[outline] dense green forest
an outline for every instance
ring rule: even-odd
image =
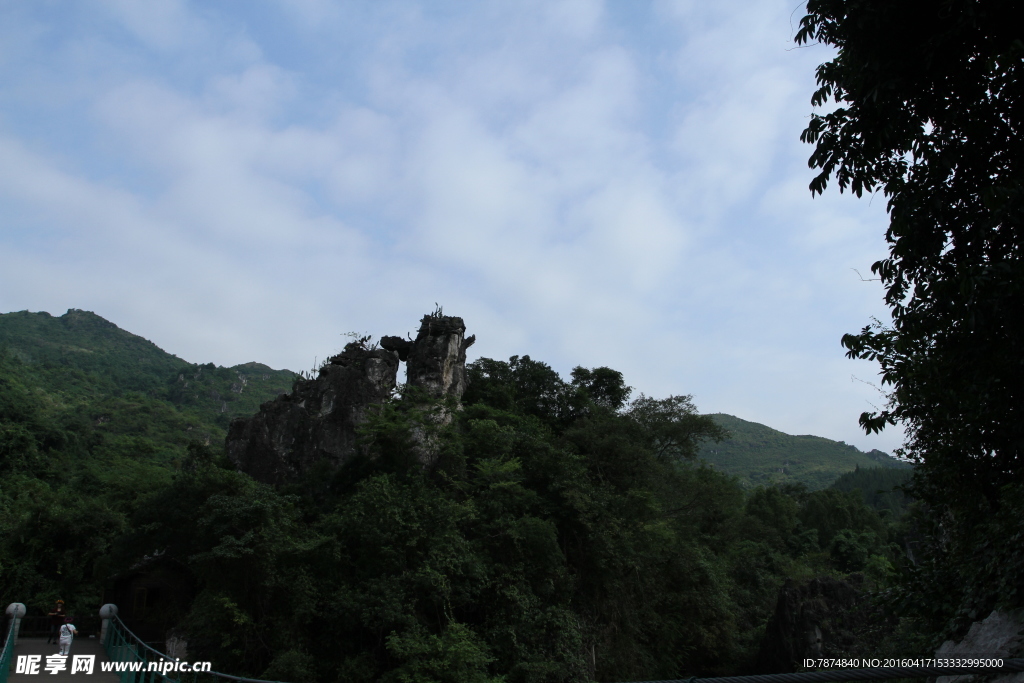
[[[859,491],[865,503],[879,511],[886,511],[894,517],[901,517],[908,509],[911,500],[903,489],[910,484],[912,472],[906,469],[878,468],[868,468],[862,469],[858,467],[855,471],[840,476],[833,484],[831,488],[846,492]]]
[[[139,405],[128,409],[124,403],[111,403],[108,416],[99,408],[95,418],[106,432],[121,434],[139,432],[139,424],[107,424],[112,415],[131,420],[126,415],[162,410],[159,421],[188,439],[219,442],[224,438],[226,426],[232,418],[254,413],[262,402],[290,389],[295,373],[252,362],[229,368],[189,363],[164,351],[151,342],[126,331],[92,312],[72,309],[60,317],[25,311],[0,315],[0,348],[8,361],[22,368],[21,375],[37,395],[55,410],[74,411],[78,405],[95,409],[108,401],[132,397]],[[152,437],[161,444],[182,441],[169,432]],[[169,419],[167,411],[173,411],[177,417]]]
[[[280,680],[483,681],[633,680],[752,671],[785,580],[853,576],[865,587],[882,590],[904,562],[905,518],[876,487],[891,488],[904,471],[856,469],[836,488],[813,490],[799,483],[752,487],[698,459],[701,444],[730,436],[713,417],[700,415],[690,397],[633,397],[621,374],[608,368],[577,368],[568,380],[531,358],[480,359],[468,366],[469,386],[454,420],[435,435],[440,452],[434,467],[424,468],[412,454],[413,433],[425,428],[421,410],[397,399],[381,407],[363,427],[366,455],[333,472],[310,471],[304,481],[274,489],[235,470],[222,454],[225,416],[245,414],[289,385],[294,376],[252,364],[229,369],[187,364],[88,312],[70,311],[63,317],[22,313],[0,316],[0,471],[0,599],[25,601],[38,611],[62,595],[74,611],[93,611],[116,580],[155,558],[187,576],[190,593],[163,616],[187,634],[191,658],[212,660],[219,670]]]
[[[209,445],[220,448],[230,418],[254,412],[261,403],[290,388],[294,373],[251,363],[230,368],[190,364],[90,312],[72,309],[58,318],[45,313],[20,312],[0,315],[0,560],[0,591],[8,601],[25,601],[41,608],[63,594],[71,606],[94,613],[106,577],[113,575],[109,555],[115,539],[122,538],[141,499],[168,483],[192,450]]]

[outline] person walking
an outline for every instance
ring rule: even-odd
[[[55,607],[51,609],[48,615],[50,622],[47,644],[53,643],[57,643],[59,638],[59,631],[65,622],[66,614],[64,608],[64,601],[59,599],[55,602]]]
[[[59,647],[60,645],[59,654],[64,655],[68,655],[73,638],[78,633],[72,622],[71,616],[65,617],[65,622],[60,628]]]

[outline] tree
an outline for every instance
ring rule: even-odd
[[[583,389],[586,393],[596,404],[612,410],[618,410],[623,407],[632,391],[631,387],[625,385],[622,373],[606,367],[600,367],[592,370],[578,366],[572,370],[572,385]]]
[[[701,442],[707,440],[720,441],[728,437],[728,432],[707,415],[700,415],[692,402],[692,396],[670,396],[665,399],[655,399],[642,395],[632,403],[625,415],[641,428],[640,442],[649,448],[658,459],[695,459]]]
[[[821,193],[834,175],[841,189],[860,194],[880,190],[889,198],[888,257],[871,266],[884,284],[893,321],[890,329],[875,325],[842,339],[849,356],[879,361],[883,383],[892,388],[887,409],[861,415],[861,424],[870,432],[900,421],[908,430],[904,452],[920,461],[918,491],[933,501],[951,496],[967,506],[982,495],[992,509],[999,505],[999,488],[1024,474],[1024,342],[1017,321],[1024,320],[1024,261],[1021,249],[1024,226],[1024,82],[1024,47],[1013,3],[995,0],[810,0],[795,42],[817,41],[838,48],[837,57],[818,67],[815,107],[832,100],[839,105],[832,113],[814,114],[801,139],[817,146],[808,165],[821,170],[811,183],[812,193]]]
[[[578,366],[573,369],[571,383],[566,383],[548,364],[523,356],[510,357],[508,362],[482,358],[467,366],[468,386],[462,400],[465,404],[485,402],[496,407],[511,409],[540,418],[550,426],[560,429],[597,410],[615,412],[623,409],[632,391],[631,387],[625,385],[622,373],[606,367],[589,369]]]
[[[813,115],[801,139],[816,146],[808,165],[820,170],[810,185],[812,193],[822,193],[831,179],[859,196],[880,190],[887,198],[889,256],[871,266],[883,283],[892,317],[891,328],[876,324],[842,338],[849,357],[879,361],[883,384],[891,389],[885,410],[861,415],[861,424],[869,433],[900,422],[908,431],[902,453],[918,462],[910,492],[926,503],[931,542],[904,584],[904,601],[935,629],[962,626],[996,606],[1020,607],[1024,595],[995,588],[1024,582],[1024,552],[996,532],[1019,503],[1024,463],[1024,321],[1024,119],[1024,44],[1016,4],[1002,0],[810,0],[795,41],[802,44],[815,40],[838,49],[836,57],[818,67],[814,106],[835,102],[834,111]]]

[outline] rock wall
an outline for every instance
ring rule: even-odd
[[[755,670],[761,674],[794,672],[799,670],[804,658],[852,658],[893,656],[886,648],[885,627],[878,628],[880,614],[863,592],[861,575],[853,574],[846,580],[819,577],[801,585],[789,579],[780,591],[775,613],[767,625]],[[993,611],[986,619],[973,623],[961,642],[947,641],[935,652],[935,658],[1018,658],[1024,656],[1024,615]],[[1024,673],[1002,673],[994,677],[979,677],[991,683],[1024,683]],[[936,683],[973,683],[978,676],[942,676],[932,680]]]
[[[395,354],[384,349],[368,350],[352,344],[323,367],[315,379],[298,381],[294,391],[262,405],[254,417],[236,419],[230,425],[226,442],[227,455],[239,469],[266,483],[279,484],[296,478],[316,462],[324,460],[335,466],[340,465],[355,452],[356,427],[363,421],[369,405],[384,402],[395,388],[399,360]]]
[[[828,577],[817,578],[801,585],[789,579],[780,591],[775,613],[767,625],[757,661],[757,673],[787,673],[797,671],[805,658],[829,657],[841,656],[851,650],[857,641],[857,631],[860,626],[863,595],[857,582],[858,575],[853,575],[854,582],[840,580]]]
[[[227,455],[238,468],[258,480],[275,485],[295,480],[316,463],[325,461],[333,467],[341,466],[356,453],[356,428],[364,421],[371,406],[386,401],[395,389],[400,361],[407,361],[407,386],[420,388],[431,398],[453,397],[458,402],[466,386],[465,362],[467,348],[475,341],[475,337],[464,338],[465,326],[460,317],[429,315],[423,318],[415,341],[388,336],[381,338],[381,348],[372,350],[351,342],[341,354],[331,358],[316,378],[298,381],[293,392],[263,404],[256,416],[234,420],[229,427],[226,443]],[[422,460],[428,460],[425,450]]]
[[[465,371],[466,351],[475,341],[475,335],[465,339],[465,325],[460,317],[446,317],[424,316],[416,339],[408,356],[407,381],[409,386],[423,388],[432,399],[450,396],[460,400],[466,386],[466,375]]]
[[[943,643],[935,653],[936,658],[1000,658],[1007,659],[1020,657],[1024,652],[1024,620],[1020,616],[994,610],[986,619],[973,623],[962,641],[958,643],[951,640]],[[991,683],[1024,683],[1024,673],[1006,673],[995,678]],[[936,678],[936,683],[965,683],[976,680],[974,676],[942,676]]]

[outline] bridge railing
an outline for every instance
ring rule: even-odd
[[[2,651],[0,651],[0,683],[6,683],[14,650],[16,638],[16,619],[11,617],[9,627],[5,634]]]
[[[4,633],[3,647],[0,651],[0,683],[6,683],[14,651],[19,635],[22,620],[28,610],[23,603],[12,603],[4,610],[8,620],[8,626]]]
[[[43,615],[34,615],[21,618],[19,637],[45,637],[51,634],[52,617]],[[80,615],[76,615],[72,619],[80,637],[85,636],[98,635],[100,627],[100,618],[94,614]]]
[[[280,683],[280,682],[234,676],[214,671],[177,671],[175,665],[180,664],[179,660],[157,650],[143,641],[126,626],[114,613],[105,628],[103,645],[111,661],[121,671],[115,671],[118,675],[121,683],[226,683],[230,681],[242,683]]]

